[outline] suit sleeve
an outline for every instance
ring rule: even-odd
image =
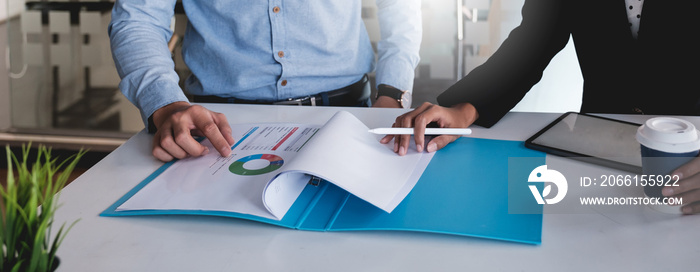
[[[486,127],[491,127],[497,122],[521,100],[534,84],[540,80],[544,70],[551,60],[567,43],[570,35],[570,24],[566,17],[567,12],[564,1],[554,0],[526,0],[522,9],[522,23],[510,33],[508,37],[494,54],[482,65],[475,69],[462,79],[438,96],[437,100],[440,105],[447,106],[468,102],[474,105],[480,115],[475,124]]]

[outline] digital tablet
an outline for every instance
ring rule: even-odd
[[[525,141],[526,147],[555,155],[562,156],[636,173],[641,173],[641,161],[640,146],[635,137],[639,124],[591,115],[572,112],[567,112]]]

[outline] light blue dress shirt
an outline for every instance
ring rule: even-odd
[[[198,95],[214,95],[250,100],[276,101],[306,96],[347,86],[361,79],[363,75],[376,69],[377,84],[387,84],[403,90],[412,90],[415,68],[419,60],[418,54],[422,32],[420,0],[376,0],[381,38],[377,45],[378,55],[377,62],[362,18],[362,0],[181,0],[189,21],[183,43],[183,59],[193,74],[186,82],[187,93]],[[122,79],[119,87],[126,97],[140,109],[144,121],[156,110],[170,103],[188,100],[178,85],[178,79],[167,43],[172,35],[170,28],[176,0],[120,0],[115,3],[109,28],[112,51],[117,69]]]

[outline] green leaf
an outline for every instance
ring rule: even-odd
[[[86,152],[82,150],[75,155],[64,160],[59,163],[57,158],[52,157],[50,148],[39,146],[37,151],[36,161],[30,164],[29,157],[31,144],[22,147],[21,158],[16,157],[6,146],[8,165],[8,180],[6,188],[0,187],[0,246],[1,253],[0,260],[0,271],[47,271],[54,263],[57,250],[69,231],[78,221],[74,221],[66,230],[64,222],[55,237],[51,241],[51,230],[55,213],[59,206],[58,201],[60,191],[68,180],[70,174],[76,166],[78,161]]]

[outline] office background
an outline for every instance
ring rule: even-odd
[[[137,109],[120,94],[117,88],[119,81],[111,56],[106,29],[110,19],[111,1],[60,0],[50,1],[0,0],[0,118],[0,143],[14,143],[35,139],[70,149],[87,142],[94,150],[109,152],[143,127]],[[423,0],[423,39],[420,53],[421,60],[416,70],[414,93],[414,107],[424,101],[435,102],[436,96],[464,75],[486,60],[521,20],[520,11],[524,0]],[[582,89],[582,80],[571,42],[552,62],[544,74],[544,78],[514,110],[520,111],[561,112],[579,109]],[[380,39],[375,0],[363,0],[362,15],[373,44]],[[188,71],[179,54],[178,39],[172,39],[176,69],[184,80]],[[187,18],[180,11],[173,20],[172,28],[181,39]]]

